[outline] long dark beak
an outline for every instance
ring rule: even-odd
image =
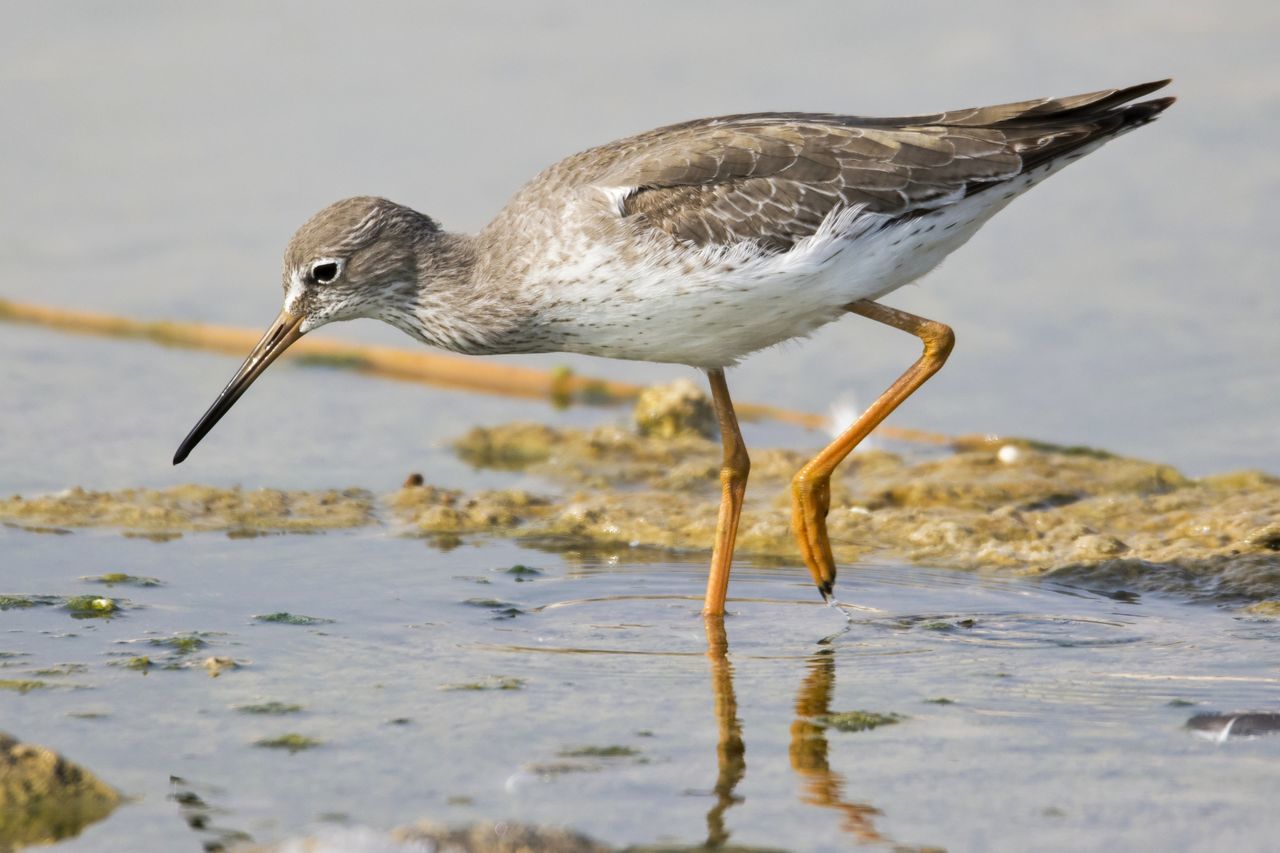
[[[199,420],[178,448],[173,459],[174,466],[185,460],[192,450],[274,360],[303,335],[301,328],[303,317],[282,311],[211,406]]]

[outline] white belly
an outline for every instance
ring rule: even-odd
[[[1044,168],[914,219],[894,223],[887,217],[847,210],[827,219],[817,233],[783,254],[767,255],[743,246],[725,250],[687,250],[656,239],[644,246],[643,261],[636,262],[637,252],[611,252],[587,240],[553,247],[556,255],[575,259],[568,267],[562,263],[554,275],[527,284],[541,302],[548,351],[566,351],[623,359],[681,363],[703,368],[728,367],[750,353],[809,333],[844,314],[843,306],[860,299],[877,299],[931,271],[1013,198],[1050,173]]]

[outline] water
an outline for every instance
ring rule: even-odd
[[[504,818],[570,826],[612,843],[721,842],[812,850],[895,844],[950,849],[1268,849],[1280,828],[1272,803],[1279,737],[1214,743],[1183,730],[1192,713],[1280,707],[1276,623],[1166,598],[1117,599],[1047,584],[896,565],[843,566],[839,590],[853,621],[818,605],[801,567],[735,569],[726,656],[711,655],[699,610],[706,555],[554,553],[474,539],[447,553],[382,530],[238,540],[202,534],[159,545],[105,531],[46,536],[0,527],[0,593],[68,595],[99,591],[79,576],[118,571],[161,578],[160,588],[111,590],[130,603],[114,620],[74,620],[57,608],[0,611],[4,679],[67,662],[85,667],[24,695],[0,690],[0,728],[63,752],[134,798],[62,850],[186,850],[240,831],[262,842],[342,827]],[[494,13],[463,4],[384,4],[377,13],[334,4],[220,4],[217,8],[24,4],[0,33],[0,87],[8,116],[0,212],[0,297],[121,313],[264,327],[277,310],[279,254],[291,230],[317,207],[345,194],[380,192],[474,231],[539,167],[584,146],[688,116],[772,108],[909,113],[1176,76],[1180,103],[1157,123],[1101,151],[1022,198],[922,285],[893,294],[890,303],[952,323],[960,340],[949,364],[894,421],[951,433],[996,431],[1099,446],[1171,462],[1194,474],[1247,466],[1280,472],[1276,254],[1268,206],[1280,186],[1272,142],[1280,131],[1280,13],[1265,3],[1077,5],[1048,12],[991,2],[923,14],[899,3],[840,6],[541,4]],[[571,426],[625,417],[404,385],[283,363],[271,369],[180,469],[168,465],[174,447],[236,367],[233,358],[0,325],[0,493],[202,483],[391,491],[413,470],[440,486],[547,488],[514,475],[470,470],[447,447],[471,426],[525,418]],[[737,396],[817,411],[848,394],[865,403],[916,355],[913,340],[851,319],[749,361],[729,377]],[[201,669],[135,671],[111,664],[141,654],[168,659],[149,639],[209,631],[197,658],[221,654],[247,663],[213,680]],[[518,361],[638,381],[688,374],[687,369],[549,356]],[[828,692],[830,711],[895,712],[909,719],[866,732],[819,731],[809,718]],[[815,447],[823,437],[774,424],[746,424],[749,445]],[[252,745],[256,739],[297,731],[324,744],[293,755]],[[271,700],[304,705],[297,716],[246,716],[234,707]],[[260,623],[253,616],[282,610],[335,620],[311,627]],[[394,330],[352,323],[332,334],[407,345]],[[524,680],[520,690],[450,691],[440,687],[504,677]],[[627,746],[635,756],[561,758],[577,746]],[[205,830],[188,827],[191,792],[211,807]],[[466,600],[492,598],[520,611],[509,619]],[[520,562],[543,572],[524,584],[503,570]]]
[[[1275,706],[1280,689],[1275,625],[1162,600],[1120,601],[1078,590],[892,565],[868,565],[846,573],[842,590],[851,620],[817,602],[799,570],[739,566],[727,629],[728,658],[709,655],[699,607],[704,563],[658,556],[553,554],[495,542],[443,554],[414,539],[358,534],[229,540],[208,534],[160,544],[102,533],[75,535],[90,553],[69,560],[66,538],[7,531],[1,533],[11,588],[59,595],[103,590],[77,577],[119,570],[161,578],[163,587],[111,590],[129,603],[117,619],[78,620],[44,607],[3,613],[7,678],[59,663],[82,663],[87,672],[44,679],[60,685],[22,695],[0,693],[4,725],[36,743],[56,744],[137,799],[63,848],[179,850],[236,830],[262,841],[349,825],[388,827],[426,817],[449,822],[496,818],[569,825],[615,844],[719,841],[810,850],[845,849],[851,841],[944,846],[951,850],[1123,848],[1263,850],[1280,827],[1270,805],[1280,738],[1214,744],[1181,728],[1193,712]],[[208,644],[192,656],[232,656],[245,666],[210,679],[202,669],[136,671],[111,665],[138,654],[176,661],[148,640],[201,631]],[[907,720],[870,731],[846,733],[811,725],[815,715],[855,710],[903,714]],[[172,796],[193,790],[214,810],[206,828],[192,832]],[[320,739],[323,745],[292,755],[252,744],[289,731]],[[302,704],[304,711],[286,716],[244,715],[235,707],[270,701]],[[334,620],[314,627],[264,623],[253,616],[281,611]],[[581,747],[627,747],[630,756],[565,758],[561,753]],[[504,678],[524,682],[514,690],[442,690]],[[537,576],[506,573],[516,562],[539,570]]]

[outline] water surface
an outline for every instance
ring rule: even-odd
[[[79,575],[120,570],[160,578],[164,586],[107,591],[128,601],[117,618],[78,620],[48,607],[1,613],[7,677],[69,663],[87,667],[25,694],[0,693],[5,726],[35,742],[56,745],[136,799],[65,846],[66,850],[176,850],[243,832],[260,841],[354,825],[386,828],[426,817],[454,823],[486,818],[568,825],[614,844],[723,842],[811,850],[845,849],[852,843],[944,846],[950,850],[1123,848],[1263,850],[1280,827],[1270,803],[1280,738],[1214,744],[1182,729],[1193,712],[1277,706],[1276,625],[1209,608],[904,566],[870,565],[846,571],[841,585],[850,618],[819,604],[799,571],[742,565],[736,573],[725,656],[710,654],[699,605],[704,561],[641,554],[555,554],[498,542],[441,553],[418,540],[356,533],[232,540],[204,534],[160,544],[99,532],[63,537],[0,531],[11,588],[54,595],[104,591]],[[843,732],[815,725],[824,714],[858,710],[905,715],[906,720],[869,731]],[[194,791],[209,807],[207,826],[193,833],[173,797]],[[245,665],[211,679],[202,668],[163,668],[209,655],[230,656]],[[290,732],[322,743],[294,754],[253,745]],[[151,641],[194,632],[208,644],[185,657]],[[269,624],[253,617],[282,611],[331,621],[312,625]],[[298,713],[275,716],[236,711],[266,701],[302,705]],[[138,654],[154,661],[145,673],[118,665]],[[518,563],[539,572],[508,573]]]

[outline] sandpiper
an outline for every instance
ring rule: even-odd
[[[850,312],[914,334],[923,341],[923,353],[852,426],[801,469],[792,480],[792,526],[803,558],[823,598],[830,598],[836,573],[825,524],[831,472],[867,434],[943,365],[954,343],[952,329],[938,322],[879,304],[878,299],[932,270],[1011,200],[1066,164],[1159,115],[1174,98],[1134,101],[1168,84],[1168,80],[1091,93],[902,118],[865,118],[833,114],[761,113],[708,118],[660,128],[576,154],[537,174],[476,236],[445,232],[427,215],[378,197],[345,198],[318,212],[297,231],[284,253],[284,309],[177,451],[173,463],[180,463],[271,362],[302,335],[331,321],[376,317],[429,344],[465,354],[564,352],[691,365],[707,372],[723,442],[722,494],[704,608],[707,615],[722,615],[749,463],[723,372],[752,352],[808,333]]]

